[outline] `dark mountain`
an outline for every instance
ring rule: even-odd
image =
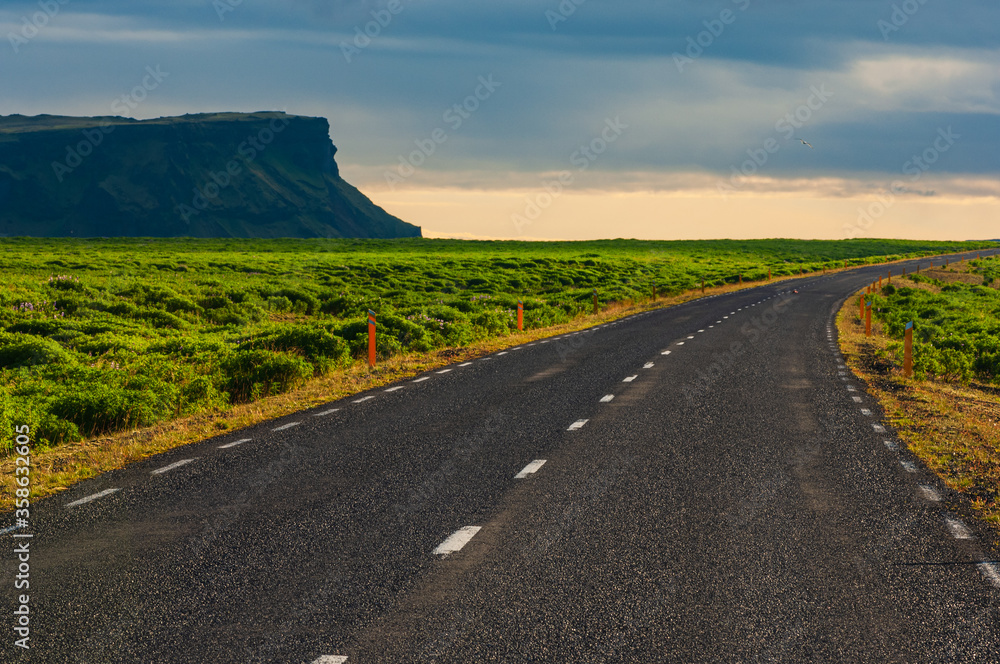
[[[349,237],[372,238],[420,237],[420,229],[389,214],[340,177],[326,119],[266,112],[205,114],[141,121],[118,117],[0,116],[0,236],[308,237]]]

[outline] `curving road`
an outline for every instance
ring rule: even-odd
[[[711,297],[463,363],[306,412],[167,453],[89,481],[34,506],[30,539],[3,534],[3,580],[8,618],[14,606],[15,543],[31,541],[31,651],[2,643],[3,662],[288,662],[308,664],[434,662],[1000,662],[1000,568],[992,535],[972,518],[970,508],[897,444],[878,407],[840,361],[833,316],[846,297],[887,269],[871,267]]]

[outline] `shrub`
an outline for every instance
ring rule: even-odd
[[[305,359],[284,353],[265,350],[238,350],[225,357],[219,364],[222,375],[222,389],[228,393],[230,401],[234,403],[248,402],[260,397],[286,392],[313,374],[315,369]]]

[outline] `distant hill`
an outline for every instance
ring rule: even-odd
[[[355,238],[420,237],[420,229],[389,214],[340,177],[327,119],[266,112],[204,114],[139,121],[120,117],[0,116],[0,236],[133,236]]]

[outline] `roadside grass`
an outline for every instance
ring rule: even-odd
[[[972,505],[1000,536],[1000,386],[981,377],[961,380],[953,376],[935,376],[917,373],[913,379],[904,379],[898,352],[898,341],[891,339],[884,324],[873,317],[872,337],[866,337],[864,323],[858,316],[858,294],[847,299],[837,316],[839,343],[846,362],[856,376],[867,384],[870,392],[881,405],[888,421],[898,432],[900,441],[951,488],[968,496]],[[983,276],[969,273],[972,268],[968,262],[920,272],[923,277],[939,281],[904,282],[909,286],[937,294],[948,293],[947,283],[982,284]],[[893,285],[903,281],[893,276]],[[914,347],[920,343],[915,336]]]

